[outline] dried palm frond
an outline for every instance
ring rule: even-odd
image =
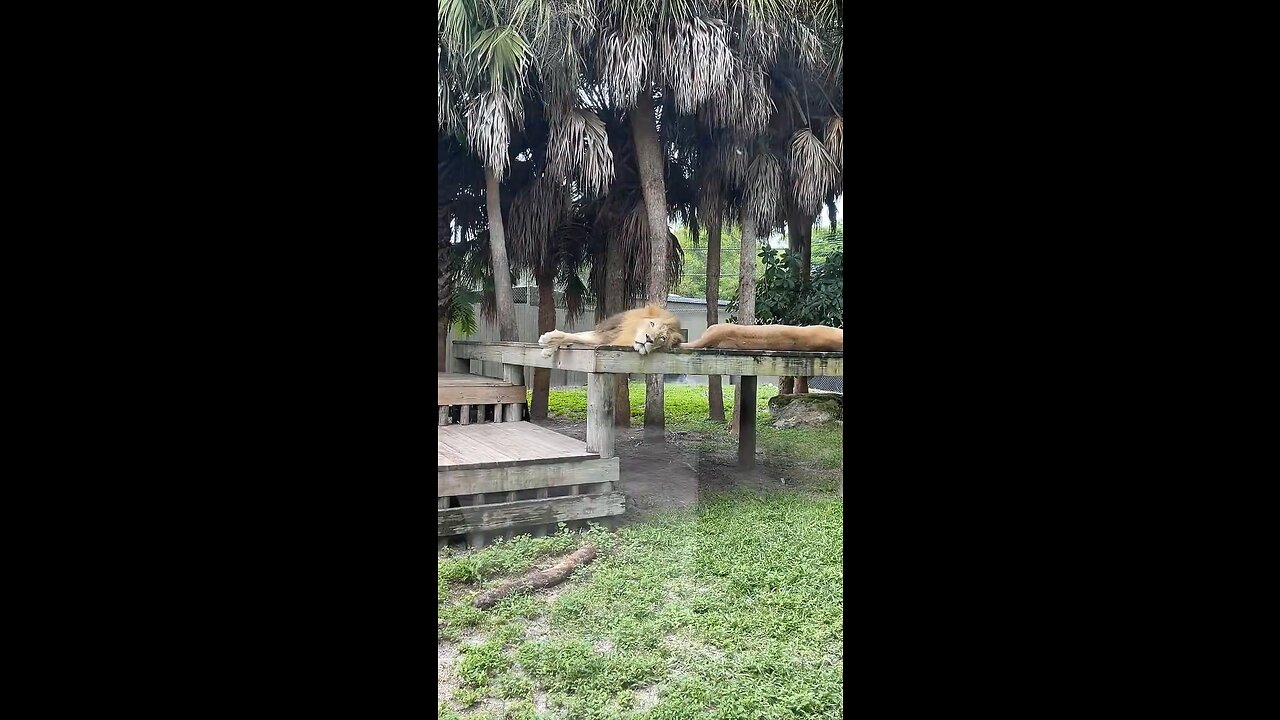
[[[538,177],[515,192],[507,216],[506,229],[509,234],[512,266],[539,275],[552,265],[550,261],[553,233],[570,218],[572,207],[568,189],[564,184],[544,176]]]
[[[614,177],[614,160],[604,122],[595,114],[585,110],[574,108],[559,121],[552,121],[547,152],[547,168],[552,177],[561,181],[574,180],[585,194],[594,196],[604,195]]]
[[[596,54],[596,66],[606,93],[610,98],[614,107],[625,109],[632,107],[641,88],[647,81],[652,44],[652,35],[648,29],[625,33],[611,28],[600,31]]]
[[[843,119],[837,115],[827,121],[825,137],[825,147],[829,156],[835,164],[838,172],[842,174],[844,154],[843,141]]]
[[[714,95],[722,91],[730,79],[733,56],[729,44],[729,27],[722,21],[691,17],[678,23],[672,23],[668,29],[660,34],[658,43],[660,63],[659,69],[671,89],[676,109],[681,113],[690,114]]]
[[[467,114],[467,135],[469,144],[485,166],[492,169],[498,178],[505,177],[509,164],[509,150],[512,128],[523,126],[523,104],[514,101],[500,90],[489,90],[481,94],[472,101]]]
[[[819,212],[825,198],[836,185],[838,170],[822,141],[808,128],[802,128],[793,135],[790,143],[789,168],[793,186],[794,199],[799,209],[804,213],[811,216]]]
[[[756,223],[758,228],[766,228],[774,226],[778,214],[777,210],[782,190],[782,170],[781,165],[772,153],[765,151],[757,154],[748,168],[748,182],[745,200],[745,206],[749,215]]]

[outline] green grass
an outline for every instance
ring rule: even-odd
[[[841,430],[833,423],[826,426],[782,429],[771,427],[767,401],[779,392],[774,385],[760,385],[757,389],[757,446],[769,457],[786,462],[796,461],[825,469],[839,468],[842,464]],[[664,410],[667,430],[697,433],[696,441],[708,450],[733,451],[737,446],[737,437],[729,432],[726,425],[710,420],[706,386],[667,384],[664,390]],[[548,413],[553,417],[579,422],[585,422],[587,406],[586,387],[557,389],[549,392]],[[645,384],[632,381],[629,385],[632,426],[643,425]],[[725,416],[731,418],[735,397],[735,388],[728,384],[724,389]]]
[[[457,685],[438,709],[438,719],[537,720],[568,718],[575,720],[773,720],[842,717],[842,503],[821,490],[835,490],[818,484],[805,491],[704,495],[697,509],[660,513],[612,534],[595,525],[584,533],[561,532],[543,539],[523,536],[476,551],[439,553],[437,576],[441,641],[456,643],[460,653],[452,669]],[[759,387],[758,444],[769,460],[811,469],[820,479],[841,465],[840,431],[835,427],[774,429],[768,423],[767,400],[777,388]],[[557,588],[555,595],[515,595],[482,612],[469,605],[476,594],[509,577],[566,554],[588,541],[598,544],[600,557]],[[722,424],[709,421],[705,385],[667,385],[665,395],[667,429],[705,450],[734,452],[738,441]],[[581,422],[587,413],[585,387],[550,392],[550,415]],[[644,384],[630,383],[633,426],[643,424]],[[725,387],[726,414],[732,413],[733,387]]]
[[[471,708],[460,715],[442,704],[437,717],[483,717],[474,705],[485,697],[510,703],[496,718],[572,718],[576,720],[778,719],[842,717],[842,504],[833,498],[800,493],[750,494],[714,496],[695,511],[670,512],[610,534],[597,527],[580,534],[564,532],[548,538],[523,537],[464,555],[445,557],[438,562],[439,615],[448,621],[441,636],[456,640],[460,634],[484,638],[479,645],[464,644],[455,668],[461,684],[451,700]],[[601,557],[566,581],[555,599],[527,595],[510,598],[483,612],[470,608],[469,601],[501,575],[523,572],[544,556],[561,554],[586,541],[598,543]],[[545,692],[546,714],[536,714],[536,694]],[[646,694],[657,703],[642,711],[636,704]],[[545,637],[528,632],[535,621],[545,625]]]

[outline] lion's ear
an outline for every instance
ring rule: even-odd
[[[670,338],[673,347],[684,343],[685,341],[679,332],[673,332]]]

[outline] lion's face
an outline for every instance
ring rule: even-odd
[[[651,319],[646,320],[646,335],[652,338],[654,344],[661,347],[676,347],[684,341],[677,329],[672,328],[669,324],[658,319]]]

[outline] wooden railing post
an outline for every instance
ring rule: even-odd
[[[586,448],[588,452],[597,453],[601,459],[614,457],[615,447],[614,402],[614,374],[591,372],[588,374],[588,396]]]

